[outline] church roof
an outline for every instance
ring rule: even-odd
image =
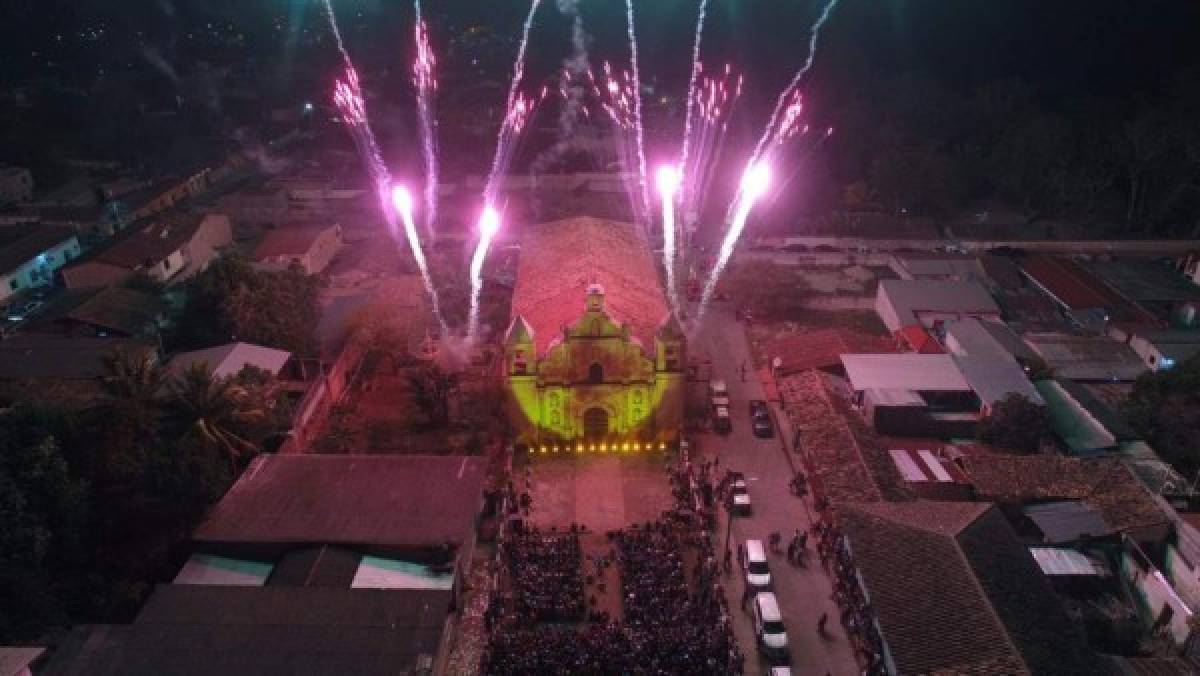
[[[516,315],[512,320],[505,336],[505,344],[511,345],[517,343],[532,342],[533,331],[523,316]]]
[[[530,226],[522,233],[520,258],[512,303],[512,316],[525,318],[533,333],[539,355],[562,335],[562,328],[574,323],[584,313],[588,287],[594,284],[602,285],[605,295],[605,312],[616,322],[628,325],[632,336],[648,350],[653,346],[655,333],[668,310],[650,250],[632,224],[587,217],[578,217]]]

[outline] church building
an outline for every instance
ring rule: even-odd
[[[517,443],[546,450],[639,450],[676,442],[682,425],[685,394],[686,341],[678,321],[669,313],[650,252],[631,224],[590,218],[573,218],[530,227],[523,235],[512,308],[513,318],[505,338],[505,374],[508,382],[509,408]]]

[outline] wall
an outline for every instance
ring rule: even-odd
[[[1149,629],[1161,614],[1164,607],[1171,607],[1173,615],[1167,629],[1176,645],[1182,645],[1187,639],[1190,633],[1188,622],[1192,612],[1162,574],[1132,545],[1127,543],[1121,555],[1120,566],[1122,576],[1131,589],[1132,595],[1137,603],[1140,617],[1144,626]]]
[[[0,301],[4,301],[13,295],[37,286],[50,285],[54,283],[55,273],[67,263],[80,255],[81,249],[77,236],[71,236],[70,238],[53,246],[34,258],[0,276]],[[12,285],[16,282],[16,288]]]
[[[1183,556],[1175,545],[1171,544],[1166,547],[1165,569],[1174,588],[1183,600],[1193,607],[1200,607],[1200,562],[1190,562]]]

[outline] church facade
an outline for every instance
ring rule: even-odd
[[[611,449],[654,446],[677,441],[682,421],[685,390],[685,338],[677,321],[669,313],[655,333],[653,345],[644,347],[631,333],[630,326],[616,322],[605,310],[605,292],[599,284],[588,287],[577,322],[563,328],[562,334],[546,352],[539,355],[533,330],[522,316],[515,317],[505,337],[505,358],[512,420],[517,430],[517,442],[530,446],[595,450],[599,444]]]

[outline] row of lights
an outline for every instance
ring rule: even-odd
[[[584,451],[605,453],[610,451],[615,452],[633,452],[645,450],[650,451],[655,450],[655,444],[651,442],[629,442],[615,443],[592,443],[588,444],[578,443],[573,446],[569,444],[564,446],[556,445],[539,445],[538,450],[540,454],[567,452],[584,453]],[[667,442],[660,442],[656,445],[658,450],[663,451],[667,450]]]

